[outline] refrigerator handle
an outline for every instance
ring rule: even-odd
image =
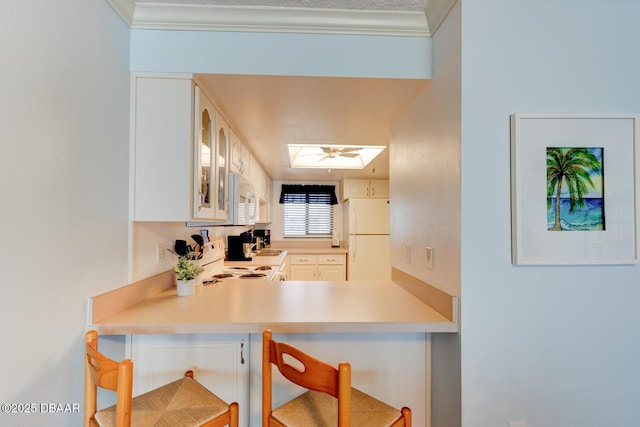
[[[350,210],[350,233],[352,234],[356,234],[357,232],[356,222],[357,218],[355,214],[354,210]]]
[[[356,246],[357,248],[356,240],[358,240],[354,238],[353,240],[352,238],[352,244],[350,244],[349,251],[352,257],[352,261],[355,261],[356,257]]]

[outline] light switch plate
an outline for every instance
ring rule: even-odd
[[[156,247],[156,260],[157,264],[160,264],[164,259],[165,246],[162,244],[157,244]]]
[[[433,248],[431,247],[426,247],[425,256],[426,254],[426,265],[428,269],[432,270],[433,268]]]

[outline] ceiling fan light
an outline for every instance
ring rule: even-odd
[[[386,148],[385,146],[379,146],[361,145],[357,146],[351,145],[304,144],[288,144],[288,149],[291,168],[312,168],[335,169],[362,169],[368,165],[372,160]]]

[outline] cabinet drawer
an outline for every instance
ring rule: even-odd
[[[316,255],[299,255],[294,254],[290,255],[290,261],[292,265],[295,264],[313,264],[313,265],[317,264],[318,260],[318,256]]]
[[[341,265],[345,264],[345,256],[342,254],[337,254],[333,255],[318,255],[318,264],[322,264]]]

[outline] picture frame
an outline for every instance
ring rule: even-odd
[[[512,114],[510,118],[511,132],[511,213],[512,265],[578,265],[601,264],[636,264],[640,261],[638,248],[640,220],[638,202],[640,198],[638,179],[638,121],[640,115],[629,114],[582,115]]]

